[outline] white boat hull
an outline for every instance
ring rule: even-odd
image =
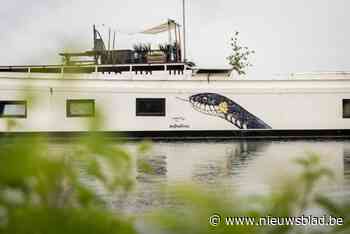
[[[287,131],[294,131],[296,135],[306,132],[317,131],[327,134],[334,134],[338,133],[347,134],[350,129],[350,119],[344,117],[343,100],[350,99],[350,79],[326,79],[252,80],[195,79],[163,80],[136,79],[126,80],[106,77],[90,79],[73,77],[60,78],[32,77],[28,78],[12,77],[1,76],[0,81],[0,101],[9,100],[23,100],[27,102],[27,114],[25,118],[0,118],[0,132],[84,132],[89,130],[89,122],[97,117],[67,117],[67,100],[94,100],[96,109],[104,117],[99,130],[108,132],[141,133],[148,133],[152,135],[174,135],[174,133],[194,135],[239,135],[243,133],[249,135],[257,136],[264,133],[272,135],[285,135]],[[165,98],[165,116],[136,116],[136,98]],[[251,124],[255,117],[260,124]],[[13,126],[9,126],[9,120],[14,121]],[[194,100],[198,94],[201,99]],[[243,117],[239,115],[244,109]],[[237,113],[237,106],[241,109]]]

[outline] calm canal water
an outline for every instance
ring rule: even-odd
[[[140,168],[136,168],[137,183],[133,192],[127,196],[123,195],[121,199],[112,199],[112,206],[134,214],[159,207],[167,206],[172,201],[161,192],[165,185],[192,183],[199,184],[214,191],[220,186],[229,193],[233,193],[244,196],[249,195],[262,194],[279,188],[285,181],[298,175],[301,167],[292,162],[310,152],[320,155],[322,165],[332,170],[335,176],[333,180],[325,179],[319,183],[317,191],[338,199],[345,198],[350,195],[350,140],[324,141],[309,140],[287,141],[243,141],[231,140],[233,141],[171,142],[154,142],[151,150],[143,157],[153,169],[153,173],[145,172]],[[132,153],[137,149],[137,143],[129,143],[125,145]]]
[[[162,193],[164,185],[171,185],[192,183],[199,184],[214,191],[219,187],[227,191],[227,194],[237,194],[243,196],[261,194],[277,189],[289,179],[297,176],[301,168],[293,161],[310,153],[316,153],[321,157],[321,165],[332,170],[335,176],[333,180],[323,179],[317,188],[317,192],[325,194],[337,199],[347,198],[350,194],[350,140],[286,140],[280,141],[262,140],[256,141],[227,140],[223,141],[169,141],[153,142],[151,150],[141,157],[153,168],[152,172],[145,172],[137,161],[137,147],[139,143],[135,142],[124,143],[124,145],[135,157],[135,175],[137,181],[134,190],[130,193],[118,196],[105,194],[101,191],[101,195],[107,199],[116,210],[122,210],[128,213],[137,214],[156,208],[169,206],[172,202],[171,196]],[[67,146],[63,143],[55,143],[53,147],[63,148]]]

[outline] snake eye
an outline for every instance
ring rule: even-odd
[[[207,103],[207,99],[208,101],[207,97],[203,97],[202,101],[205,103]]]

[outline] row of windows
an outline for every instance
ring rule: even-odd
[[[166,116],[166,109],[165,98],[136,98],[136,116]],[[67,117],[91,117],[95,116],[95,100],[91,99],[82,99],[80,100],[67,100],[66,105],[66,113]],[[27,118],[27,101],[0,101],[0,117],[5,118]]]
[[[166,116],[166,102],[165,98],[136,98],[136,116]],[[83,100],[67,100],[66,107],[66,111],[67,117],[93,117],[95,114],[95,100],[91,99],[85,99]],[[27,101],[0,101],[0,117],[5,118],[27,118]],[[350,99],[343,99],[343,118],[350,118]]]
[[[350,118],[350,99],[343,99],[343,118]]]

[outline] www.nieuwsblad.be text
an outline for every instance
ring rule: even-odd
[[[218,214],[214,214],[208,218],[209,224],[212,226],[226,225],[227,226],[238,226],[242,225],[251,226],[269,226],[267,225],[276,226],[309,226],[307,225],[316,226],[335,226],[344,224],[344,219],[341,217],[335,217],[326,215],[322,216],[311,216],[313,215],[306,216],[304,215],[296,217],[276,217],[272,216],[258,217],[249,217],[245,216],[237,217],[222,217]]]

